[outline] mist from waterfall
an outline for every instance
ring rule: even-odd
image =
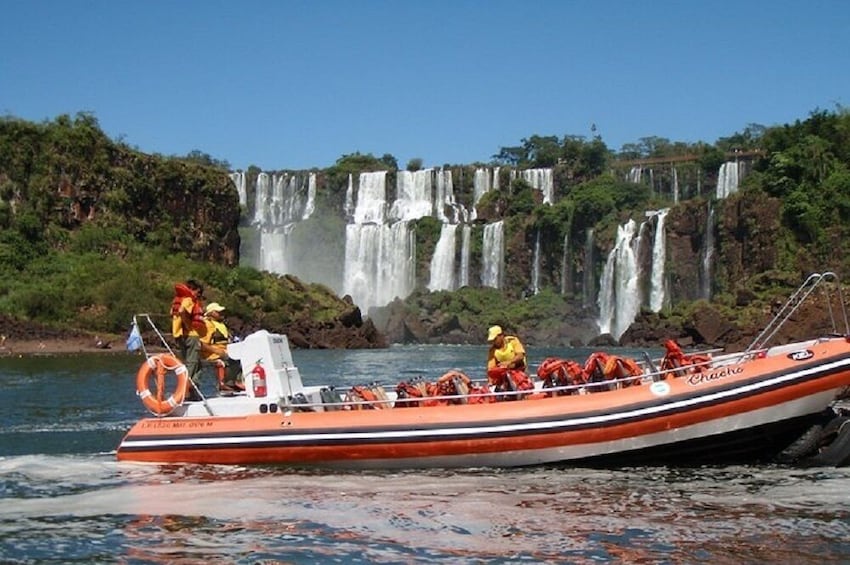
[[[302,277],[309,267],[298,262],[300,248],[294,240],[300,222],[309,218],[315,209],[316,174],[312,172],[306,175],[282,173],[270,175],[266,173],[259,173],[257,180],[254,212],[252,222],[258,233],[259,249],[257,268],[280,274],[289,273]],[[244,176],[235,178],[230,176],[236,182],[244,182]]]

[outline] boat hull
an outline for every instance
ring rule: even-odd
[[[622,389],[591,394],[540,398],[485,404],[322,412],[269,411],[235,416],[206,416],[146,418],[134,425],[117,449],[119,460],[167,463],[232,464],[275,464],[311,467],[352,468],[507,467],[546,464],[689,464],[709,462],[746,462],[768,457],[782,449],[850,386],[850,346],[842,337],[787,346],[771,355],[738,363],[731,361],[706,371]]]

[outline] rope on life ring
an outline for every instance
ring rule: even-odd
[[[147,409],[157,416],[164,416],[170,414],[174,409],[182,404],[188,390],[188,373],[185,365],[172,355],[168,354],[160,354],[152,356],[145,361],[138,370],[136,382],[137,394]],[[169,371],[173,371],[176,377],[176,387],[173,393],[167,396],[166,385],[166,377]],[[155,384],[156,392],[151,392],[149,382],[152,376],[156,378]]]

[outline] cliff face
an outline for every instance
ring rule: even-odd
[[[720,293],[734,293],[741,289],[744,282],[757,275],[778,268],[781,229],[779,214],[781,201],[762,195],[754,196],[744,193],[709,203],[702,200],[689,201],[672,208],[667,221],[667,256],[666,267],[672,303],[710,298]]]

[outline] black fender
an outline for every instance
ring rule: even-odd
[[[808,428],[804,433],[779,453],[776,457],[776,462],[782,464],[791,464],[796,463],[803,458],[814,454],[820,445],[823,435],[824,427],[821,423],[817,423]]]
[[[840,467],[850,463],[850,417],[840,416],[835,418],[826,425],[821,436],[821,442],[823,446],[818,453],[804,460],[804,465],[812,467],[823,466]]]

